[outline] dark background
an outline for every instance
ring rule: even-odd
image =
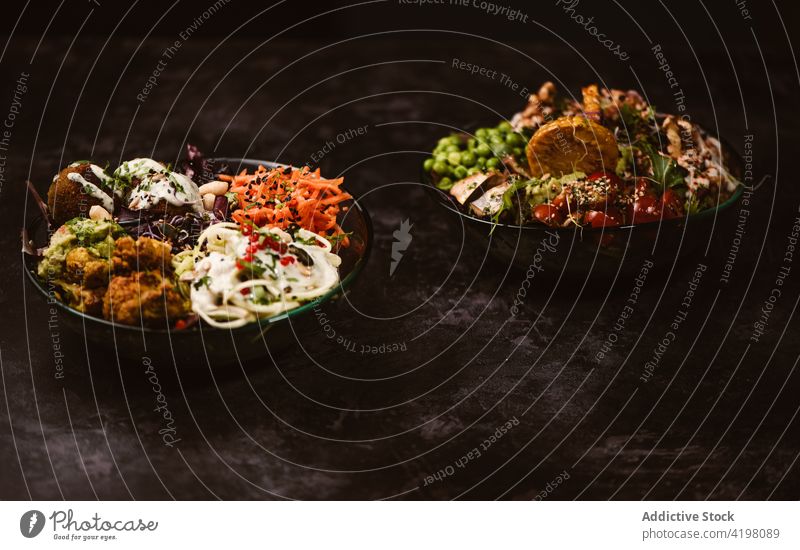
[[[798,148],[798,67],[788,38],[797,33],[797,3],[747,2],[752,19],[745,19],[735,2],[581,2],[575,7],[631,55],[621,63],[553,2],[519,3],[529,22],[510,22],[471,6],[407,5],[397,2],[288,2],[272,7],[231,0],[181,44],[144,103],[136,99],[166,49],[212,2],[41,2],[17,5],[4,17],[0,117],[10,108],[19,74],[31,74],[11,134],[2,182],[2,302],[0,423],[1,499],[322,498],[535,498],[542,490],[547,498],[796,499],[800,485],[798,420],[797,272],[791,272],[760,343],[747,343],[776,278],[800,201],[793,172]],[[19,252],[19,229],[34,210],[25,202],[24,179],[44,189],[58,168],[80,157],[113,164],[136,155],[178,160],[187,141],[215,154],[302,162],[339,133],[367,124],[368,134],[338,146],[320,162],[325,174],[345,174],[347,187],[363,199],[375,224],[375,245],[368,265],[350,295],[324,309],[336,331],[359,345],[404,344],[405,352],[373,354],[353,352],[331,340],[312,321],[287,350],[244,365],[156,365],[181,441],[173,448],[162,445],[153,397],[140,364],[85,346],[82,335],[64,333],[65,377],[56,380],[46,305],[25,282]],[[691,117],[742,151],[745,134],[753,134],[756,192],[729,285],[718,281],[734,236],[732,225],[720,225],[707,258],[656,258],[661,273],[649,277],[634,316],[602,365],[592,360],[618,316],[634,279],[580,281],[538,277],[516,318],[508,313],[525,273],[494,262],[483,263],[484,250],[469,241],[461,250],[462,232],[416,185],[424,156],[447,127],[474,129],[511,114],[525,103],[520,95],[494,81],[451,68],[453,57],[495,69],[530,89],[549,79],[571,94],[590,81],[640,89],[663,111],[675,110],[672,96],[649,48],[660,43],[683,88]],[[684,326],[647,384],[638,375],[674,316],[698,262],[710,266]],[[389,275],[392,234],[406,218],[413,224],[413,241],[393,277]],[[519,423],[462,468],[454,464],[514,417]],[[425,479],[449,468],[453,473],[431,483]]]

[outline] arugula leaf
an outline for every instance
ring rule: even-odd
[[[638,148],[647,154],[651,162],[653,173],[651,180],[658,184],[663,192],[667,189],[685,185],[686,170],[671,158],[662,154],[651,145],[645,142],[638,143]]]

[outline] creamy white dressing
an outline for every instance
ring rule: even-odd
[[[131,191],[128,208],[135,210],[142,210],[151,208],[163,200],[170,204],[180,207],[190,205],[195,212],[204,212],[202,201],[197,185],[187,176],[174,172],[163,172],[149,173],[141,176],[137,175],[140,181],[138,185]]]
[[[114,177],[129,181],[133,178],[142,178],[152,173],[169,173],[167,167],[151,158],[136,158],[122,163],[114,172]]]
[[[93,173],[104,185],[113,190],[113,194],[120,198],[122,198],[124,194],[124,188],[119,185],[115,185],[115,181],[113,177],[109,176],[103,168],[95,164],[90,164],[90,168]]]
[[[216,224],[205,231],[199,242],[206,242],[206,250],[202,257],[196,259],[191,285],[192,309],[213,326],[224,328],[232,328],[246,324],[264,316],[277,314],[323,295],[339,282],[338,267],[342,260],[330,251],[330,243],[311,232],[300,229],[297,234],[300,239],[317,242],[322,246],[294,241],[291,235],[279,229],[261,229],[261,234],[270,233],[286,245],[304,251],[311,260],[311,265],[305,267],[296,251],[279,252],[268,247],[252,252],[251,241],[232,224]],[[252,256],[251,264],[263,269],[263,273],[250,271],[250,266],[241,264],[249,249]],[[248,280],[248,274],[256,277]]]
[[[101,205],[110,213],[114,211],[114,205],[113,198],[95,184],[85,179],[81,173],[76,172],[72,172],[67,175],[68,180],[76,183],[81,186],[88,195],[101,201]]]

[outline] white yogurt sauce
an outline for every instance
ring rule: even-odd
[[[81,173],[76,172],[72,172],[67,175],[68,180],[76,183],[81,186],[88,195],[101,201],[101,205],[110,213],[114,211],[114,205],[113,198],[95,184],[85,179]]]
[[[198,187],[190,178],[182,174],[170,171],[165,166],[152,159],[140,158],[123,163],[115,172],[115,176],[122,179],[138,178],[139,183],[130,193],[128,208],[135,210],[142,210],[151,208],[163,201],[175,206],[191,206],[195,212],[203,212],[204,210]]]

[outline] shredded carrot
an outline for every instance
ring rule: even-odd
[[[344,234],[341,228],[337,223],[336,218],[342,208],[341,203],[353,197],[340,188],[344,178],[330,179],[321,178],[319,169],[312,171],[308,167],[298,168],[289,167],[268,169],[260,165],[251,175],[244,170],[236,176],[218,175],[219,179],[230,183],[229,191],[236,195],[238,206],[232,213],[232,218],[241,225],[252,223],[259,227],[266,226],[284,229],[294,224],[325,237],[331,237]],[[347,236],[343,235],[341,242],[342,247],[348,245]]]

